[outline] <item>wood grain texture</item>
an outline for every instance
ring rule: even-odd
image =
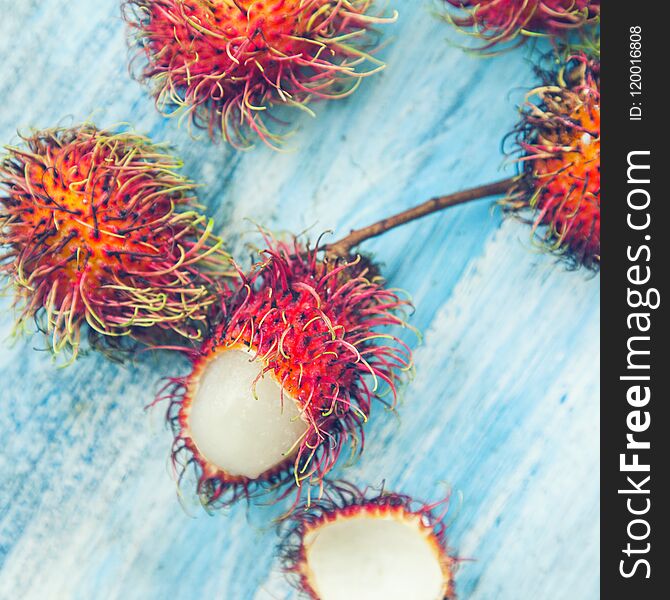
[[[460,597],[481,600],[588,600],[598,597],[599,463],[599,278],[580,272],[566,272],[554,259],[531,249],[526,226],[506,220],[485,201],[460,207],[389,233],[365,246],[382,261],[389,284],[408,290],[417,305],[410,322],[425,333],[423,344],[416,344],[416,378],[404,393],[398,417],[377,409],[368,428],[368,446],[360,462],[338,473],[360,485],[386,483],[388,488],[433,500],[452,490],[450,545],[464,558],[456,580]],[[261,146],[243,154],[190,137],[186,130],[158,115],[144,89],[128,77],[125,33],[117,0],[0,0],[0,141],[17,142],[16,128],[45,127],[91,118],[102,126],[128,121],[157,140],[172,142],[185,161],[185,173],[204,184],[200,197],[237,254],[254,240],[252,221],[276,230],[320,232],[332,228],[338,235],[428,198],[506,176],[499,143],[516,121],[515,106],[534,79],[525,50],[486,60],[466,55],[447,41],[449,26],[435,17],[431,0],[395,1],[401,13],[398,23],[386,28],[389,44],[382,54],[389,67],[346,101],[318,105],[316,120],[299,113],[291,152],[277,154]],[[183,359],[165,354],[140,357],[133,366],[111,364],[98,355],[87,356],[68,369],[56,369],[38,337],[12,338],[11,298],[0,299],[0,433],[0,599],[187,599],[264,600],[297,598],[281,576],[273,551],[278,538],[270,522],[284,507],[238,507],[210,518],[189,496],[179,500],[167,461],[170,437],[163,425],[163,409],[144,411],[162,376],[186,368]]]

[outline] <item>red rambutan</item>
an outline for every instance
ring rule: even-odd
[[[363,446],[363,426],[370,413],[372,400],[389,392],[393,405],[401,372],[409,368],[411,359],[408,347],[383,328],[405,325],[398,313],[409,304],[394,291],[384,288],[380,282],[367,279],[368,269],[358,261],[331,263],[315,249],[268,239],[264,262],[256,264],[227,301],[223,318],[199,350],[189,352],[194,368],[188,376],[170,379],[157,399],[169,399],[168,418],[174,431],[173,459],[181,480],[189,464],[195,467],[198,494],[205,507],[226,505],[264,489],[281,486],[290,482],[318,484],[338,459],[345,444],[355,451]]]
[[[458,560],[450,555],[447,546],[444,519],[447,508],[447,500],[431,505],[424,504],[404,495],[381,492],[362,492],[350,485],[340,483],[327,487],[323,497],[295,511],[285,524],[279,552],[284,569],[293,585],[305,595],[316,600],[347,600],[352,598],[370,600],[442,600],[455,598],[454,575]],[[435,512],[439,505],[444,505],[440,515]]]
[[[518,141],[523,172],[519,181],[503,204],[508,208],[521,213],[533,211],[533,231],[550,250],[564,256],[575,264],[597,269],[600,263],[600,122],[599,61],[580,53],[571,56],[554,72],[545,74],[545,84],[531,91],[522,112],[522,121],[518,129]]]
[[[82,324],[88,324],[95,338],[111,343],[120,336],[135,336],[153,326],[195,338],[200,336],[200,325],[215,297],[209,290],[213,276],[231,268],[227,256],[220,249],[221,241],[211,235],[212,223],[188,207],[195,186],[177,172],[181,164],[147,139],[131,133],[110,133],[86,124],[75,128],[38,131],[23,139],[25,147],[9,147],[0,164],[0,253],[0,270],[16,288],[17,302],[23,304],[19,324],[34,316],[38,326],[49,335],[54,353],[66,347],[76,356]]]
[[[211,138],[216,139],[220,133],[231,145],[249,145],[249,133],[253,132],[270,145],[278,144],[281,139],[267,128],[274,106],[283,105],[306,109],[311,99],[332,99],[345,97],[354,91],[362,78],[384,67],[368,53],[376,44],[371,25],[392,20],[371,14],[372,0],[127,0],[125,14],[147,60],[140,77],[152,85],[152,93],[161,112],[171,115],[183,108],[196,126],[208,129]],[[371,68],[360,70],[365,63],[371,63]]]
[[[479,50],[486,50],[501,44],[518,45],[530,37],[543,34],[552,35],[582,27],[597,20],[600,13],[600,0],[445,0],[451,5],[458,8],[459,12],[448,16],[456,26],[484,42]]]

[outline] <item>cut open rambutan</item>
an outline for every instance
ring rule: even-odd
[[[486,51],[494,47],[502,48],[515,46],[534,36],[541,35],[555,35],[582,27],[589,23],[597,22],[600,12],[600,0],[445,0],[451,5],[459,10],[449,14],[449,19],[458,27],[481,42],[477,49]]]
[[[420,503],[405,495],[363,491],[346,484],[336,484],[334,488],[328,485],[322,498],[296,510],[283,526],[283,534],[279,552],[283,567],[293,585],[305,595],[316,600],[345,600],[354,599],[377,600],[441,600],[455,598],[454,574],[458,561],[448,552],[444,517],[447,507],[446,501],[431,505]],[[438,514],[439,505],[445,505]]]
[[[600,263],[600,68],[598,61],[580,53],[568,58],[557,70],[544,74],[545,81],[543,85],[531,91],[527,102],[522,110],[522,119],[516,136],[522,169],[521,178],[502,205],[522,216],[531,210],[533,231],[544,247],[565,257],[574,265],[597,269]]]
[[[195,466],[198,494],[206,507],[226,505],[257,492],[292,482],[319,484],[347,445],[354,452],[363,448],[363,428],[375,397],[391,406],[395,401],[397,383],[412,361],[408,347],[384,328],[405,325],[399,313],[409,305],[396,292],[366,278],[368,271],[358,260],[333,265],[317,251],[295,242],[287,243],[269,240],[264,261],[255,265],[226,302],[225,315],[198,351],[188,351],[194,367],[189,375],[170,379],[157,399],[169,399],[168,417],[175,435],[173,458],[181,479],[189,465]]]
[[[194,185],[178,173],[180,164],[161,147],[136,134],[102,131],[88,124],[73,128],[38,131],[24,138],[24,147],[9,147],[0,165],[0,271],[15,286],[18,304],[22,305],[19,324],[34,316],[39,327],[49,335],[54,353],[66,349],[77,355],[82,325],[87,324],[95,339],[111,344],[126,336],[143,336],[153,327],[195,338],[200,337],[200,327],[214,298],[215,278],[231,269],[228,256],[220,249],[221,241],[211,234],[212,223],[191,208]]]
[[[192,123],[208,130],[212,139],[222,136],[234,146],[248,146],[253,133],[272,146],[278,145],[282,138],[269,130],[268,120],[278,121],[272,108],[282,105],[306,109],[311,99],[335,99],[347,96],[355,90],[362,78],[383,68],[383,64],[368,53],[376,46],[376,36],[370,29],[373,24],[394,20],[374,15],[371,0],[127,0],[124,12],[146,61],[139,77],[151,85],[158,108],[165,114],[180,112],[189,116]]]

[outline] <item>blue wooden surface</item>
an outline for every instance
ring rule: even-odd
[[[482,203],[467,205],[391,233],[366,245],[384,264],[389,284],[409,290],[417,306],[411,322],[426,333],[416,352],[416,379],[404,393],[399,418],[380,410],[373,415],[363,460],[339,473],[359,484],[386,482],[389,488],[433,500],[454,489],[450,542],[460,555],[476,559],[462,564],[456,581],[460,597],[484,600],[580,600],[598,597],[599,278],[566,270],[529,248],[528,229]],[[128,78],[125,34],[117,0],[0,0],[0,141],[17,142],[16,128],[53,126],[91,118],[102,126],[127,121],[157,140],[175,143],[188,175],[204,184],[200,196],[234,251],[255,240],[248,218],[275,230],[334,229],[337,235],[432,196],[501,177],[500,139],[516,122],[515,106],[534,79],[524,50],[489,60],[468,56],[447,42],[449,27],[434,17],[431,0],[394,2],[402,12],[397,24],[387,28],[386,72],[366,81],[350,100],[316,106],[318,119],[299,114],[291,152],[277,154],[261,146],[244,154],[190,138],[187,131],[158,116],[144,89]],[[11,341],[10,298],[2,298],[0,324],[0,432],[0,598],[33,599],[295,599],[273,559],[276,535],[269,522],[283,507],[238,507],[210,518],[189,496],[179,501],[168,464],[169,436],[162,423],[163,409],[143,411],[161,376],[186,367],[182,359],[165,354],[120,367],[92,354],[65,370],[56,368],[36,337]]]

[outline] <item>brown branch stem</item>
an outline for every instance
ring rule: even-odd
[[[499,181],[443,196],[433,198],[421,204],[389,217],[383,219],[369,226],[352,231],[344,238],[325,247],[327,254],[338,257],[347,257],[352,249],[364,241],[380,235],[392,229],[404,224],[442,210],[449,207],[475,200],[508,193],[513,187],[517,181],[516,176]]]

